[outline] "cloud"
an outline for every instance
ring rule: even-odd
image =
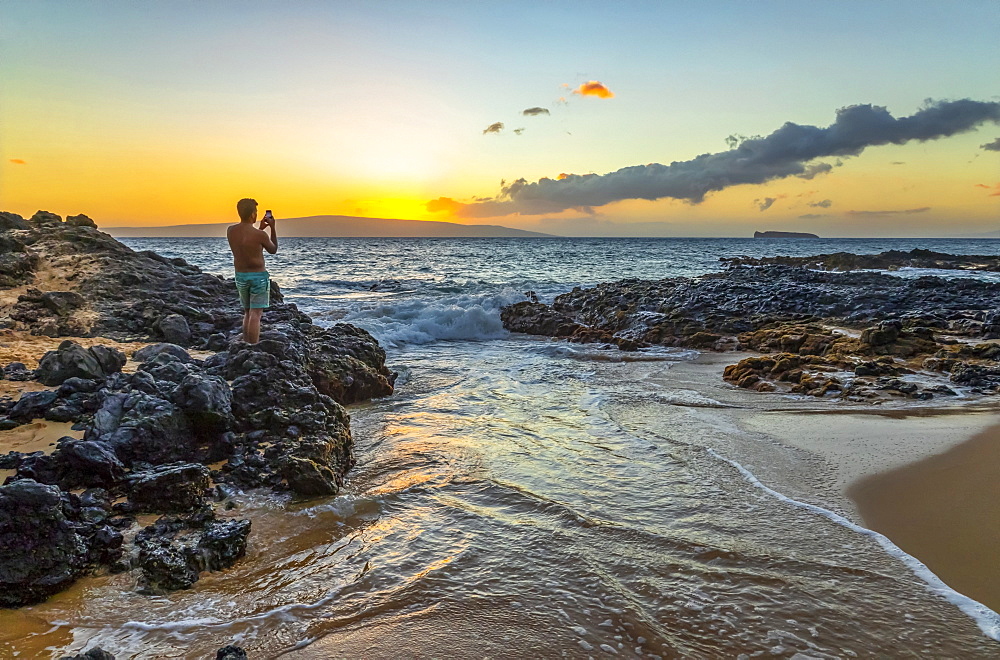
[[[904,165],[907,164],[903,161],[893,161],[889,164],[894,165]]]
[[[489,133],[497,134],[501,133],[504,128],[504,124],[501,122],[495,122],[482,131],[483,134],[491,134]]]
[[[615,95],[603,84],[597,81],[589,81],[582,84],[571,92],[574,94],[584,96],[592,96],[600,98],[613,98]]]
[[[561,173],[557,176],[557,180],[562,180],[567,178],[572,175],[566,173]]]
[[[993,190],[989,196],[1000,196],[1000,183],[998,183],[994,186],[990,186],[985,184],[975,184],[974,183],[975,187],[982,188],[988,190]]]
[[[819,175],[828,173],[833,169],[832,165],[825,163],[814,163],[806,166],[803,173],[795,175],[799,178],[809,180],[810,180]]]
[[[766,197],[762,199],[755,199],[754,204],[758,206],[759,210],[762,212],[770,208],[776,200],[776,198],[770,197]]]
[[[521,127],[523,128],[518,128],[513,130],[513,132],[517,135],[521,135],[525,130],[525,128]]]
[[[819,214],[812,213],[808,214],[798,215],[798,219],[815,219],[829,217],[825,214]]]
[[[455,212],[461,209],[465,205],[451,198],[447,197],[440,197],[437,199],[427,202],[426,207],[429,212]]]
[[[868,104],[845,107],[837,111],[834,123],[825,128],[788,122],[767,136],[746,139],[727,151],[704,154],[687,161],[630,166],[607,174],[570,175],[560,181],[546,178],[531,183],[522,178],[500,188],[500,194],[491,201],[466,205],[457,212],[462,217],[492,217],[513,214],[537,215],[558,212],[570,208],[600,206],[621,200],[674,198],[696,204],[702,202],[708,194],[741,184],[760,184],[793,176],[809,175],[816,159],[834,157],[840,165],[842,158],[859,155],[868,147],[937,139],[968,131],[985,122],[1000,123],[1000,102],[983,102],[967,99],[947,102],[928,102],[912,116],[895,118],[883,107]]]
[[[808,203],[808,206],[812,207],[825,208],[829,208],[832,204],[832,200],[827,199],[816,202],[812,202]]]
[[[986,143],[980,146],[983,150],[992,151],[1000,151],[1000,136],[991,142]]]
[[[522,115],[527,116],[531,116],[548,115],[551,113],[548,109],[540,107],[532,107],[522,111]]]
[[[850,210],[846,212],[847,215],[860,216],[879,216],[886,215],[909,214],[914,214],[923,213],[931,210],[931,207],[921,207],[919,208],[900,210],[894,210],[860,211]]]
[[[14,159],[9,159],[9,162],[13,164],[23,165],[26,164],[26,161],[22,159],[16,158]]]

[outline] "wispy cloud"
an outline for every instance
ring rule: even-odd
[[[598,81],[589,81],[582,84],[572,91],[573,94],[583,96],[591,96],[604,99],[611,98],[615,96],[605,85]]]
[[[517,135],[521,135],[526,129],[522,127],[523,128],[517,128],[512,131]]]
[[[993,186],[990,186],[986,184],[974,184],[975,187],[994,191],[988,196],[1000,196],[1000,183],[998,183]]]
[[[504,128],[504,124],[501,122],[495,122],[482,131],[483,134],[498,134],[502,132]]]
[[[820,201],[808,203],[808,206],[813,207],[824,208],[828,208],[832,206],[832,200],[828,199],[825,199]]]
[[[522,115],[527,116],[531,116],[548,115],[551,113],[548,109],[541,107],[531,107],[533,108],[528,108],[522,111]]]
[[[761,212],[765,211],[771,207],[776,200],[776,198],[772,197],[766,197],[762,199],[755,199],[754,203],[758,208]]]
[[[1000,136],[991,142],[986,143],[980,146],[983,150],[992,151],[1000,151]]]
[[[838,159],[858,155],[871,146],[933,140],[972,130],[984,122],[1000,123],[1000,102],[983,102],[966,99],[947,102],[929,102],[911,116],[895,118],[883,107],[868,104],[845,107],[837,111],[835,123],[825,128],[788,122],[767,136],[746,139],[727,151],[704,154],[693,159],[664,165],[657,163],[627,167],[607,174],[570,175],[560,180],[543,178],[536,182],[519,179],[501,188],[500,194],[490,201],[461,206],[457,214],[466,217],[487,217],[514,214],[538,215],[572,208],[600,206],[621,200],[675,198],[695,204],[702,202],[709,193],[744,184],[759,184],[793,176],[809,175],[816,159],[833,157]]]
[[[882,216],[886,215],[913,214],[923,213],[931,210],[931,207],[922,207],[918,208],[901,210],[864,210],[862,211],[850,210],[846,212],[847,215],[858,216]]]
[[[16,158],[12,159],[9,159],[9,162],[13,164],[23,165],[26,164],[26,161],[22,159]]]

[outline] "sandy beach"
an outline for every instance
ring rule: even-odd
[[[645,379],[682,387],[689,398],[688,416],[714,417],[716,427],[733,429],[714,440],[721,453],[748,467],[765,484],[790,497],[835,510],[860,525],[885,534],[903,550],[923,562],[948,585],[995,610],[1000,610],[1000,568],[995,559],[1000,541],[1000,410],[991,398],[931,405],[857,405],[818,400],[808,397],[780,397],[751,393],[722,383],[718,375],[721,365],[750,354],[703,353],[693,361],[676,363],[664,372],[640,366]]]
[[[887,535],[902,549],[918,558],[949,585],[995,610],[1000,610],[1000,565],[997,561],[997,549],[1000,545],[1000,440],[1000,425],[993,425],[968,440],[943,452],[883,473],[863,478],[849,488],[848,494],[856,503],[866,526]]]

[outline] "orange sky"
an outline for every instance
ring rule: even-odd
[[[252,195],[279,217],[336,214],[497,224],[562,234],[745,235],[758,228],[809,231],[825,235],[952,235],[1000,229],[1000,152],[981,148],[1000,136],[1000,127],[988,122],[974,131],[937,140],[873,147],[809,181],[793,177],[712,192],[702,202],[627,199],[583,210],[473,218],[428,210],[428,201],[446,197],[464,204],[499,195],[502,181],[606,172],[648,163],[669,163],[727,150],[725,139],[731,134],[768,135],[789,121],[823,128],[834,122],[836,109],[861,102],[885,105],[896,118],[916,113],[925,98],[998,101],[1000,78],[995,68],[980,66],[1000,54],[982,13],[999,11],[988,2],[949,6],[949,11],[908,12],[894,34],[884,34],[879,22],[896,3],[858,4],[850,16],[835,7],[803,6],[799,17],[783,16],[778,3],[698,9],[666,22],[665,9],[646,5],[617,10],[600,5],[517,5],[518,18],[485,20],[485,9],[447,2],[420,10],[403,2],[365,7],[314,3],[262,5],[245,14],[219,4],[196,9],[164,3],[0,3],[6,33],[0,96],[0,208],[28,215],[41,208],[64,215],[85,212],[104,226],[210,223],[232,220],[236,199]],[[835,39],[841,48],[836,59],[812,44]],[[595,22],[604,26],[603,39],[581,38]],[[559,18],[567,29],[553,33],[542,26]],[[766,52],[747,46],[767,41]]]

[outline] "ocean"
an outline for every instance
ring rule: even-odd
[[[963,254],[997,254],[994,240],[867,239],[821,240],[685,239],[283,239],[267,267],[287,298],[322,324],[349,322],[370,331],[387,350],[389,368],[399,373],[395,395],[350,409],[357,462],[338,497],[298,503],[268,493],[245,493],[238,498],[242,514],[255,520],[247,558],[228,571],[205,575],[192,589],[158,597],[137,595],[130,574],[86,579],[64,594],[24,612],[21,623],[38,644],[58,652],[98,645],[122,657],[207,657],[225,643],[240,643],[255,657],[324,658],[505,658],[996,657],[1000,652],[1000,617],[949,587],[914,558],[863,526],[822,456],[785,445],[767,426],[777,413],[802,413],[801,428],[817,430],[866,412],[862,405],[738,391],[721,381],[721,367],[737,359],[663,347],[631,354],[506,332],[498,311],[533,290],[544,302],[575,287],[626,278],[694,276],[718,270],[721,257],[923,248]],[[211,273],[232,276],[229,253],[222,239],[124,239],[127,246],[185,259]]]

